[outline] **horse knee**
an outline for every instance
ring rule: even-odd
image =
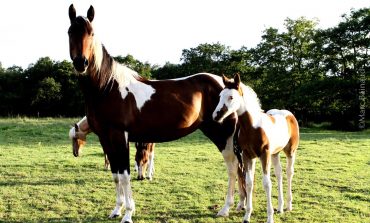
[[[253,186],[253,179],[249,176],[247,175],[245,179],[246,188],[249,189],[251,189]]]
[[[272,185],[270,177],[265,175],[263,178],[263,186],[265,189],[266,190],[272,187]]]
[[[128,185],[130,182],[130,176],[126,170],[125,170],[123,174],[119,174],[120,182],[124,185]]]

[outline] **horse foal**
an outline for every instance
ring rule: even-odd
[[[223,78],[225,88],[220,94],[220,100],[213,114],[214,121],[222,122],[222,120],[232,113],[237,112],[240,129],[238,133],[238,142],[241,147],[243,156],[243,161],[246,174],[245,178],[247,195],[246,212],[242,223],[249,223],[252,210],[252,196],[256,158],[258,157],[261,161],[263,173],[263,186],[265,190],[267,198],[267,223],[274,223],[273,216],[274,212],[271,199],[271,193],[272,187],[270,177],[270,170],[271,162],[274,166],[278,184],[278,212],[282,213],[284,204],[282,184],[282,170],[279,156],[279,152],[283,150],[287,158],[287,181],[288,186],[287,207],[288,211],[292,210],[292,179],[294,171],[294,164],[296,152],[299,142],[299,131],[298,122],[291,112],[284,110],[280,110],[274,109],[267,112],[262,112],[260,104],[256,94],[251,88],[241,85],[239,75],[235,75],[234,80]]]

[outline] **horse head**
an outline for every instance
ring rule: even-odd
[[[74,132],[72,127],[71,131],[73,132],[72,135],[70,131],[70,137],[72,138],[72,142],[73,154],[76,158],[77,157],[79,156],[79,153],[82,148],[86,143],[86,133],[85,135],[82,131],[81,133],[77,124],[75,124],[74,127]]]
[[[92,24],[94,17],[94,9],[91,5],[87,13],[87,17],[80,16],[76,17],[76,11],[72,3],[69,8],[69,12],[70,26],[68,30],[69,40],[70,56],[74,67],[77,72],[81,74],[85,73],[90,65],[93,63],[94,55],[93,51],[95,46],[94,30]]]
[[[242,96],[243,94],[241,87],[241,83],[239,74],[234,75],[234,79],[230,79],[224,76],[223,77],[223,83],[225,84],[225,88],[220,92],[220,98],[217,106],[212,115],[213,119],[216,121],[221,123],[227,117],[231,114],[237,111],[240,107],[243,100]]]

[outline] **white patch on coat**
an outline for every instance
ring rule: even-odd
[[[286,118],[288,115],[292,115],[292,113],[286,110],[282,110],[275,109],[267,111],[264,115],[261,127],[264,130],[267,137],[269,141],[271,152],[271,154],[275,154],[277,152],[282,148],[285,147],[288,142],[290,138],[289,130],[288,125]],[[275,120],[274,124],[268,116],[269,115],[271,115]]]
[[[150,100],[152,95],[155,93],[155,89],[151,86],[139,81],[135,78],[135,76],[139,76],[136,72],[132,70],[125,66],[118,63],[114,63],[113,66],[112,73],[114,80],[116,80],[119,86],[119,90],[123,99],[125,99],[128,94],[128,92],[131,92],[134,96],[138,110],[139,110],[139,112],[146,102]]]

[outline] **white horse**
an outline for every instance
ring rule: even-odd
[[[220,94],[220,100],[213,114],[214,120],[221,122],[232,113],[237,112],[240,128],[238,138],[238,142],[242,150],[243,160],[246,176],[247,205],[243,223],[249,223],[252,210],[252,196],[256,158],[258,157],[261,161],[263,173],[263,184],[267,197],[267,222],[270,223],[274,222],[273,217],[274,212],[271,200],[271,193],[272,187],[270,177],[270,171],[271,161],[275,168],[278,184],[278,212],[282,213],[284,204],[282,185],[282,170],[279,157],[279,152],[283,150],[287,158],[287,176],[288,184],[287,211],[292,210],[292,179],[294,171],[294,164],[296,151],[299,143],[299,129],[297,120],[292,113],[286,110],[280,110],[274,109],[264,113],[261,109],[260,103],[255,92],[250,88],[241,84],[239,74],[235,75],[234,80],[223,78],[225,86],[224,90]]]

